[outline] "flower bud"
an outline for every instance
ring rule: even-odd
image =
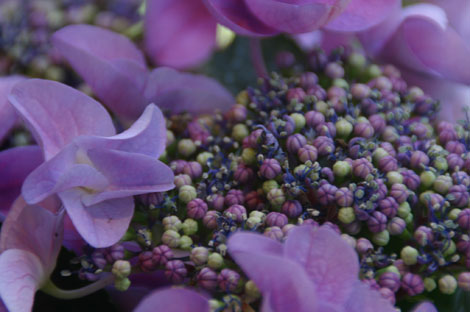
[[[335,202],[335,196],[337,191],[337,187],[325,181],[322,181],[321,185],[316,192],[316,196],[319,203],[324,206],[332,204]]]
[[[197,193],[195,188],[191,185],[185,185],[179,188],[179,194],[178,196],[181,201],[186,204],[197,197]]]
[[[203,200],[199,198],[196,198],[187,203],[187,213],[189,217],[198,220],[203,218],[208,210],[208,206],[207,205]]]
[[[307,162],[308,161],[314,162],[317,160],[318,154],[316,147],[306,144],[308,145],[305,145],[297,151],[297,153],[299,160],[303,163]]]
[[[234,174],[234,177],[236,181],[242,184],[244,184],[248,183],[253,180],[254,174],[254,173],[252,169],[243,164],[240,164],[237,168]]]
[[[457,287],[457,280],[451,275],[447,274],[440,278],[438,281],[439,290],[444,294],[446,294],[450,295],[454,293]]]
[[[256,163],[256,151],[252,148],[244,148],[241,155],[243,162],[248,165],[252,165]]]
[[[155,247],[152,251],[152,261],[158,265],[164,265],[170,260],[174,257],[174,255],[171,249],[166,245],[162,245]]]
[[[263,234],[265,236],[278,241],[281,241],[284,235],[283,231],[279,227],[275,226],[266,228]]]
[[[380,286],[388,288],[393,292],[397,292],[400,287],[400,276],[398,273],[392,272],[386,272],[381,275],[380,276],[378,282]]]
[[[427,292],[432,292],[436,287],[437,286],[436,283],[433,278],[428,277],[424,279],[424,288],[425,288]]]
[[[197,276],[197,282],[199,286],[203,288],[211,291],[215,289],[217,285],[217,273],[211,269],[206,267],[203,267]]]
[[[394,217],[389,223],[387,227],[387,229],[391,235],[400,235],[405,230],[406,226],[406,222],[402,219],[398,217]]]
[[[100,268],[98,269],[102,269],[106,266],[107,262],[107,261],[103,252],[99,250],[95,250],[92,254],[92,260],[96,267]]]
[[[232,139],[233,137],[236,141],[240,142],[246,137],[249,135],[249,131],[246,125],[244,124],[237,124],[233,127],[232,132]]]
[[[274,226],[281,228],[288,223],[288,220],[286,216],[282,213],[274,212],[270,212],[266,217],[266,224],[271,227],[275,227]]]
[[[178,143],[178,152],[182,155],[186,157],[188,157],[193,154],[196,150],[197,148],[194,142],[190,139],[181,139]]]
[[[352,223],[355,219],[355,213],[353,208],[351,207],[344,207],[339,209],[338,216],[339,221],[346,224]]]
[[[306,123],[306,119],[304,116],[304,115],[298,113],[294,113],[289,116],[294,120],[296,131],[299,131],[305,127]]]
[[[354,134],[359,137],[362,137],[368,139],[372,138],[374,134],[374,129],[370,123],[368,122],[358,122],[354,127]]]
[[[182,228],[182,224],[180,220],[177,216],[172,216],[174,215],[170,216],[164,217],[162,223],[164,227],[165,230],[171,230],[178,231]]]
[[[209,196],[208,195],[207,201],[208,205],[212,208],[218,211],[224,210],[223,209],[224,207],[225,197],[219,194],[214,194]]]
[[[127,291],[127,290],[130,286],[131,285],[131,281],[127,278],[122,278],[124,279],[116,279],[114,282],[114,287],[119,291],[123,291],[121,292]]]
[[[323,156],[329,155],[335,151],[335,147],[334,143],[332,139],[326,136],[318,136],[314,139],[313,144],[313,146],[315,146],[318,152],[318,155]]]
[[[372,237],[372,241],[377,245],[381,246],[385,246],[388,244],[389,240],[389,233],[387,230],[383,230],[383,231],[376,233],[374,233]]]
[[[165,268],[165,275],[168,280],[175,284],[177,284],[182,283],[187,274],[187,270],[184,264],[181,260],[171,260],[166,263]]]
[[[295,218],[299,216],[302,212],[302,206],[299,201],[295,200],[287,200],[282,206],[281,211],[290,218]]]
[[[282,205],[285,201],[285,196],[283,191],[279,188],[275,188],[271,190],[270,190],[267,196],[268,201],[275,207],[281,207]]]
[[[185,185],[190,185],[192,184],[192,180],[190,176],[186,174],[178,174],[180,175],[176,175],[174,179],[174,183],[176,187],[178,189]]]
[[[374,233],[378,233],[384,231],[386,228],[387,217],[382,213],[378,211],[374,211],[370,217],[367,221],[367,224],[370,231]]]
[[[390,190],[390,194],[397,202],[397,203],[401,204],[405,202],[409,195],[408,190],[404,184],[393,184]]]
[[[115,261],[120,260],[124,258],[124,254],[125,250],[123,246],[119,243],[117,243],[107,249],[107,253],[106,257],[108,262],[111,263]]]
[[[286,143],[288,151],[293,154],[298,152],[298,150],[306,145],[307,141],[305,137],[301,134],[297,134],[299,133],[289,136]]]
[[[469,200],[469,196],[470,196],[465,185],[454,185],[449,188],[449,191],[446,197],[452,204],[458,207],[464,207],[468,204]]]
[[[424,226],[420,226],[415,230],[414,235],[414,239],[422,246],[424,246],[433,241],[433,236],[432,229],[428,227]]]
[[[196,264],[198,266],[200,266],[206,263],[208,259],[209,253],[208,249],[204,247],[196,247],[191,250],[190,256],[190,260]]]
[[[265,159],[262,164],[260,168],[259,173],[264,177],[269,180],[274,179],[276,176],[280,174],[282,169],[279,163],[276,159]]]
[[[131,272],[131,266],[129,262],[129,261],[122,260],[118,260],[113,264],[112,271],[113,275],[118,279],[123,279],[129,276]]]
[[[410,246],[407,246],[402,249],[400,254],[401,258],[405,264],[410,266],[415,264],[417,263],[417,259],[419,255],[418,251],[414,248]]]
[[[225,214],[234,220],[238,222],[241,222],[247,218],[247,215],[245,207],[241,205],[236,204],[229,207],[229,208],[225,210]]]
[[[433,189],[437,192],[441,194],[446,194],[451,186],[453,185],[451,177],[442,175],[436,178],[433,184]]]
[[[240,279],[240,275],[236,272],[230,269],[223,269],[218,276],[218,285],[223,291],[228,292],[234,292],[236,289],[238,285]]]
[[[149,251],[145,251],[140,253],[138,257],[139,265],[140,269],[145,272],[149,272],[155,270],[157,265],[156,261],[153,258],[153,253]]]
[[[379,160],[378,165],[379,169],[384,172],[396,171],[398,168],[398,166],[397,159],[392,156],[388,155],[383,157]]]
[[[209,267],[215,270],[220,269],[224,264],[224,260],[222,256],[218,253],[214,252],[209,255],[208,260],[207,262]]]
[[[193,245],[193,240],[188,236],[186,235],[182,235],[179,241],[179,247],[184,250],[190,250],[191,248],[192,243]]]
[[[386,197],[386,198],[379,201],[378,207],[381,212],[389,218],[391,218],[395,217],[398,211],[398,204],[394,198],[392,197]]]
[[[180,241],[181,237],[179,233],[173,230],[166,230],[163,234],[161,239],[163,243],[167,245],[171,248],[176,248],[180,245]]]
[[[352,164],[353,170],[353,174],[357,177],[364,179],[370,174],[372,173],[373,167],[371,163],[365,158],[360,158],[353,161],[353,166]]]
[[[208,161],[213,158],[214,158],[214,155],[212,153],[208,152],[202,152],[201,154],[200,152],[196,158],[197,162],[202,166],[207,166]]]
[[[466,208],[459,213],[457,220],[457,223],[460,227],[461,228],[465,230],[470,230],[470,209]]]
[[[213,229],[217,228],[218,224],[218,218],[220,217],[220,213],[217,211],[208,211],[204,217],[203,220],[203,225],[209,229]],[[189,234],[185,232],[186,235],[191,235],[193,234]],[[196,230],[197,232],[197,227]]]
[[[384,287],[379,289],[379,292],[383,298],[387,300],[393,305],[395,305],[396,300],[394,292],[388,288]]]
[[[458,276],[458,287],[465,291],[470,291],[470,272],[461,272]]]
[[[403,277],[402,282],[402,287],[410,296],[414,296],[423,292],[424,290],[424,284],[422,279],[419,275],[410,273],[406,273]]]
[[[384,157],[389,155],[389,153],[383,148],[379,147],[375,149],[372,156],[375,163],[377,163]]]
[[[193,235],[197,233],[198,227],[198,223],[193,219],[188,219],[190,218],[186,219],[185,220],[182,225],[182,229],[185,235]]]
[[[349,137],[351,134],[353,130],[353,126],[350,122],[345,119],[339,119],[335,124],[336,132],[338,137],[345,139]]]
[[[360,238],[357,240],[356,247],[357,251],[361,254],[366,254],[369,250],[373,250],[373,246],[371,242],[368,239],[364,238]]]
[[[241,190],[233,189],[229,191],[225,197],[224,202],[226,206],[238,205],[242,205],[244,202],[244,196],[242,191]]]
[[[430,188],[433,184],[436,178],[436,177],[433,172],[429,171],[423,171],[420,176],[421,184],[422,185],[424,189],[426,189]]]
[[[335,175],[335,176],[343,178],[344,177],[348,176],[351,172],[352,169],[350,164],[348,162],[344,161],[336,161],[334,165],[333,166],[333,171]]]
[[[259,290],[255,284],[252,280],[250,280],[245,283],[244,291],[245,295],[249,298],[249,301],[254,301],[262,296]]]

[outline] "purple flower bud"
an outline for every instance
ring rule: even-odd
[[[306,145],[307,141],[305,137],[301,134],[295,134],[290,136],[289,136],[287,140],[287,148],[290,153],[297,153],[299,149]]]
[[[315,111],[310,111],[305,114],[306,122],[306,123],[309,127],[314,128],[318,125],[322,124],[325,122],[325,118],[323,114],[319,112]]]
[[[331,138],[324,136],[319,136],[314,139],[313,144],[316,148],[318,150],[318,154],[321,156],[325,156],[330,154],[334,152],[335,150],[335,146],[333,141]]]
[[[182,283],[187,274],[187,270],[182,260],[171,260],[166,263],[165,268],[165,275],[168,280],[173,283],[176,284]]]
[[[448,194],[447,197],[450,201],[451,203],[457,207],[464,207],[468,204],[469,198],[469,194],[465,185],[453,185],[453,186],[449,188]]]
[[[450,141],[446,143],[445,148],[449,153],[453,153],[459,155],[460,155],[466,152],[466,148],[465,145],[457,141]]]
[[[206,213],[208,209],[208,208],[207,204],[201,199],[197,198],[192,200],[187,204],[187,213],[190,218],[198,220],[198,219],[202,219]]]
[[[447,155],[446,159],[448,164],[449,169],[452,171],[454,171],[457,167],[462,168],[464,164],[464,161],[459,155],[451,153],[452,154]]]
[[[470,252],[470,240],[466,239],[460,239],[457,244],[457,247],[458,251],[459,251],[466,254],[466,253]]]
[[[438,132],[447,131],[455,131],[454,129],[454,125],[451,123],[447,121],[440,121],[437,127]]]
[[[162,192],[154,192],[152,193],[151,193],[139,195],[139,199],[146,205],[153,205],[155,206],[163,202],[164,198],[164,193]],[[176,181],[175,184],[176,186]]]
[[[335,200],[335,196],[337,189],[337,187],[323,180],[324,182],[318,189],[316,192],[316,197],[319,203],[324,206],[328,205],[333,204]]]
[[[357,240],[356,247],[357,251],[361,254],[366,254],[369,250],[373,250],[373,246],[371,242],[368,239],[364,238],[360,238]]]
[[[368,278],[361,281],[362,282],[368,286],[370,287],[368,288],[375,290],[379,290],[380,287],[376,280],[372,278]]]
[[[385,198],[388,192],[388,188],[387,187],[382,179],[376,179],[375,181],[377,184],[378,185],[377,194],[379,197],[379,199],[381,199]]]
[[[386,229],[387,219],[386,215],[378,211],[374,211],[370,217],[367,221],[367,224],[370,231],[374,233],[379,233]]]
[[[352,166],[353,170],[353,174],[357,177],[364,179],[370,174],[372,173],[373,167],[371,163],[365,158],[360,158],[353,161],[353,165]]]
[[[424,290],[424,284],[422,279],[418,274],[406,273],[403,277],[401,285],[402,287],[410,296],[414,296],[423,292]]]
[[[124,254],[125,250],[123,246],[122,245],[118,243],[110,247],[106,250],[106,258],[109,263],[113,263],[114,261],[121,260],[124,258]]]
[[[458,285],[462,290],[466,291],[470,291],[470,272],[463,272],[458,275]]]
[[[334,231],[339,235],[343,234],[342,233],[339,227],[335,224],[331,222],[328,221],[326,222],[321,225],[329,228]]]
[[[197,278],[197,282],[198,286],[211,291],[215,289],[217,287],[217,283],[218,277],[216,272],[211,269],[207,267],[205,267],[198,273]]]
[[[242,143],[244,148],[256,148],[258,144],[258,140],[261,135],[262,135],[263,131],[262,129],[256,129],[249,135],[243,139],[243,143]]]
[[[445,146],[448,142],[452,141],[457,140],[457,134],[454,129],[449,129],[451,130],[445,129],[444,130],[439,132],[439,137],[438,135],[439,141],[440,143]]]
[[[217,280],[219,288],[226,292],[231,292],[235,291],[238,285],[240,279],[240,275],[236,272],[230,269],[223,269],[218,276]]]
[[[326,179],[329,183],[333,183],[334,181],[334,173],[330,168],[326,167],[325,167],[320,170],[321,175],[321,178]]]
[[[312,72],[304,72],[300,77],[300,84],[303,88],[307,89],[312,87],[316,85],[318,82],[318,78],[316,74]]]
[[[217,221],[220,216],[220,213],[217,211],[208,211],[205,215],[203,219],[203,225],[209,229],[213,229],[217,228],[218,224]]]
[[[92,260],[96,267],[103,269],[107,264],[108,263],[105,257],[105,254],[100,250],[95,250],[92,254],[91,256]]]
[[[350,189],[346,187],[342,187],[338,189],[335,194],[335,199],[337,204],[342,207],[347,207],[352,206],[354,197],[353,194]]]
[[[398,210],[398,206],[399,206],[395,199],[392,197],[386,197],[386,198],[379,201],[379,210],[389,218],[392,218],[396,216]]]
[[[378,281],[381,287],[385,287],[389,289],[393,292],[397,292],[400,287],[400,277],[397,273],[393,272],[384,272],[380,277]]]
[[[301,88],[292,88],[288,90],[286,96],[287,101],[289,102],[295,99],[301,102],[303,101],[306,95],[305,91]]]
[[[354,204],[354,206],[353,206],[356,217],[357,220],[362,221],[366,221],[368,220],[370,216],[368,212],[364,209],[359,206],[361,205]]]
[[[265,159],[262,164],[259,171],[261,175],[267,179],[273,179],[278,175],[281,173],[282,169],[279,163],[276,159]]]
[[[387,229],[391,235],[398,235],[402,234],[406,227],[406,223],[402,218],[394,217],[389,223],[387,227]]]
[[[298,150],[297,153],[298,156],[300,161],[303,163],[307,162],[305,161],[309,161],[313,162],[316,161],[318,153],[316,148],[313,146],[308,144]]]
[[[277,241],[281,241],[284,236],[284,233],[280,227],[274,226],[275,227],[270,227],[266,228],[263,234],[265,236]]]
[[[252,191],[245,195],[245,201],[246,207],[250,210],[263,210],[264,208],[264,204],[262,196],[256,191]]]
[[[140,253],[138,257],[139,265],[140,269],[145,272],[149,272],[155,270],[157,266],[157,262],[154,260],[153,256],[153,252],[149,251],[145,251]]]
[[[247,215],[245,207],[241,205],[235,204],[236,205],[232,205],[227,209],[225,211],[226,213],[230,213],[231,214],[233,219],[239,222],[242,222],[245,218],[246,220],[246,215]]]
[[[320,124],[315,127],[315,131],[316,131],[318,136],[336,137],[336,127],[333,123],[329,122],[325,122],[325,123]]]
[[[428,132],[428,128],[422,123],[420,122],[416,122],[412,124],[411,129],[412,133],[419,139],[421,140],[426,138]]]
[[[266,217],[266,222],[268,226],[273,227],[275,226],[281,228],[288,223],[288,218],[282,213],[274,212],[270,212]]]
[[[244,196],[242,191],[241,190],[233,189],[229,191],[225,197],[225,205],[228,206],[239,204],[240,205],[244,203]]]
[[[325,68],[325,73],[329,78],[333,79],[342,78],[344,75],[344,68],[339,64],[335,62],[331,62],[327,64]]]
[[[299,216],[302,212],[302,206],[299,201],[295,200],[287,200],[282,206],[281,211],[290,218],[295,218]]]
[[[460,227],[465,230],[470,230],[470,209],[466,208],[467,209],[463,209],[459,214],[457,218],[457,222]]]
[[[413,236],[416,241],[421,245],[424,246],[433,241],[434,237],[433,233],[431,228],[424,226],[419,226],[415,231]]]
[[[470,186],[470,177],[466,172],[462,171],[457,171],[459,172],[454,172],[452,175],[452,179],[454,184],[461,184],[467,186],[467,187]]]
[[[164,265],[170,260],[174,257],[174,255],[171,249],[166,245],[159,245],[152,250],[152,260],[156,265],[160,265],[162,266]]]
[[[394,156],[386,155],[379,160],[378,165],[379,169],[384,172],[396,171],[398,168],[397,160],[393,157]]]
[[[423,165],[426,166],[428,165],[430,160],[428,156],[423,152],[418,150],[413,152],[410,159],[410,166],[415,169],[421,169]]]
[[[369,121],[373,128],[375,133],[381,134],[384,129],[385,129],[386,123],[386,122],[382,116],[378,115],[373,115],[369,117]]]
[[[357,99],[361,100],[368,97],[370,93],[371,90],[370,87],[364,84],[360,83],[356,83],[351,86],[351,93],[354,98]]]
[[[222,211],[224,207],[224,205],[225,199],[223,195],[219,194],[214,194],[210,196],[209,197],[207,201],[209,206],[210,207],[218,211]]]
[[[234,174],[234,176],[235,180],[242,184],[245,184],[252,180],[254,176],[254,173],[252,169],[243,164],[240,164],[237,168]]]
[[[181,174],[183,173],[183,169],[185,165],[187,162],[183,160],[175,160],[170,163],[170,166],[173,171],[175,175]]]
[[[405,185],[400,183],[395,183],[397,184],[393,184],[390,190],[390,195],[400,204],[404,202],[405,202],[409,195],[408,189],[407,189]]]
[[[308,95],[312,95],[316,97],[319,101],[327,99],[326,98],[326,92],[321,86],[317,85],[314,86],[309,88],[308,87],[307,93]]]
[[[414,191],[419,187],[421,180],[420,182],[420,178],[414,171],[410,170],[405,170],[401,172],[403,179],[403,184],[405,184],[410,190]]]
[[[236,104],[228,111],[227,115],[228,119],[232,121],[232,122],[236,122],[236,123],[245,121],[247,116],[247,111],[246,107],[240,104]]]
[[[78,275],[81,280],[86,280],[90,282],[93,282],[98,280],[99,279],[99,275],[94,273],[85,271],[82,268],[79,272],[79,275]]]
[[[189,176],[193,179],[195,179],[199,178],[202,174],[202,166],[196,161],[190,161],[185,164],[183,168],[183,173]]]
[[[383,298],[387,300],[393,305],[395,305],[396,300],[395,295],[395,293],[391,290],[388,288],[384,287],[379,289],[379,292]]]
[[[368,139],[372,138],[374,134],[374,129],[370,123],[366,122],[358,122],[354,127],[354,134],[357,136],[362,137]]]
[[[207,143],[207,139],[210,135],[210,132],[197,120],[193,120],[195,121],[190,122],[187,127],[191,140],[195,141],[199,141],[204,144]]]

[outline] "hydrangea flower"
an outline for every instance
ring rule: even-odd
[[[329,227],[323,226],[317,229],[312,226],[307,225],[291,229],[284,245],[276,241],[261,235],[245,232],[239,232],[232,235],[228,241],[228,250],[230,254],[246,273],[256,284],[264,296],[263,308],[269,311],[346,311],[383,311],[394,311],[393,306],[381,297],[379,293],[370,289],[358,280],[359,266],[357,255],[351,246]]]
[[[98,27],[86,25],[72,25],[63,28],[55,33],[52,38],[52,42],[57,50],[89,85],[100,100],[123,120],[130,121],[135,120],[144,110],[149,103],[154,103],[164,110],[169,110],[174,113],[185,111],[193,113],[211,113],[214,109],[227,110],[234,103],[234,99],[228,91],[213,79],[199,75],[181,73],[169,68],[161,67],[149,72],[143,55],[131,41],[122,35]]]
[[[15,111],[11,106],[8,101],[7,97],[13,86],[18,82],[26,78],[19,76],[10,76],[8,77],[1,77],[0,80],[0,141],[2,141],[12,128],[15,124],[18,118]]]
[[[156,311],[156,307],[165,307],[165,311],[170,312],[180,312],[184,311],[201,312],[209,312],[209,301],[202,295],[192,290],[181,288],[168,288],[156,291],[144,298],[133,312],[151,312]]]
[[[26,178],[22,188],[22,193],[27,204],[36,204],[54,194],[58,195],[77,230],[88,243],[96,247],[107,247],[117,242],[126,231],[133,214],[134,206],[133,195],[164,191],[173,188],[173,174],[170,168],[157,160],[165,149],[166,133],[165,121],[160,110],[153,103],[147,107],[141,117],[127,130],[117,136],[110,117],[100,104],[87,96],[71,88],[56,82],[41,80],[27,80],[16,85],[9,98],[12,104],[23,118],[43,150],[45,161]]]

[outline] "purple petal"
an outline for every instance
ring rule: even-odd
[[[466,42],[470,42],[470,20],[468,17],[468,12],[470,12],[470,2],[466,0],[455,0],[451,1],[433,0],[428,0],[428,1],[443,8],[445,11],[449,19],[449,21],[452,26],[460,35]]]
[[[47,277],[40,261],[34,254],[24,250],[14,249],[10,249],[0,254],[0,295],[9,311],[24,312],[30,312],[33,306],[34,296],[36,291]]]
[[[109,247],[119,241],[127,230],[133,215],[134,207],[134,201],[132,197],[126,197],[104,201],[94,205],[86,206],[82,203],[82,197],[87,193],[79,189],[71,189],[58,194],[62,201],[66,210],[78,232],[88,243],[94,247],[99,248]]]
[[[317,286],[318,297],[328,302],[341,304],[345,302],[352,290],[354,284],[358,279],[359,269],[359,265],[356,252],[336,233],[327,227],[323,227],[316,229],[310,226],[302,226],[294,229],[290,232],[287,240],[284,246],[284,255],[302,265],[310,278]]]
[[[165,312],[209,312],[209,302],[205,297],[194,291],[180,288],[166,288],[166,289],[155,291],[143,300],[133,312],[154,312],[157,307],[165,307]]]
[[[253,233],[247,232],[238,232],[232,235],[231,235],[228,241],[227,246],[230,253],[244,252],[255,253],[264,253],[269,254],[275,256],[282,256],[283,250],[282,244],[272,239],[265,236]]]
[[[359,281],[357,281],[353,288],[353,291],[349,299],[345,305],[345,309],[349,312],[374,312],[378,311],[385,312],[396,312],[396,310],[391,304],[388,300],[384,299],[378,291],[372,289],[367,285]]]
[[[145,45],[149,55],[156,64],[166,66],[182,69],[198,65],[209,57],[215,46],[216,32],[216,22],[205,6],[201,1],[185,0],[153,0],[147,2],[145,21]]]
[[[257,18],[267,25],[273,28],[290,34],[303,33],[315,30],[321,27],[338,14],[344,10],[349,0],[330,0],[326,1],[310,0],[291,0],[287,1],[265,0],[245,0],[246,5]]]
[[[412,311],[415,312],[438,312],[438,311],[434,305],[432,303],[428,302],[424,302],[420,304]]]
[[[149,101],[154,103],[164,110],[168,110],[174,113],[186,112],[198,114],[212,113],[217,109],[222,111],[226,111],[236,102],[230,92],[215,80],[201,75],[197,75],[186,73],[181,73],[170,68],[161,67],[151,72],[145,91],[145,96]]]
[[[42,264],[44,272],[48,275],[51,273],[55,266],[56,260],[62,244],[64,211],[55,214],[44,208],[38,205],[27,205],[20,196],[15,202],[2,227],[0,239],[0,251],[12,249],[20,249],[31,253],[38,257]]]
[[[368,0],[351,0],[344,11],[337,17],[330,22],[326,27],[329,30],[335,31],[354,32],[361,31],[376,25],[385,20],[397,7],[401,7],[401,0],[376,0],[372,1]]]
[[[303,34],[295,35],[294,38],[301,48],[306,51],[312,51],[315,47],[320,47],[328,54],[335,49],[341,46],[350,46],[355,39],[357,37],[353,34],[322,30],[320,31],[315,31]]]
[[[115,130],[110,117],[106,111],[100,104],[84,94],[70,87],[56,82],[37,79],[30,79],[16,84],[11,93],[9,99],[11,103],[26,122],[29,128],[33,133],[40,144],[43,148],[46,160],[51,158],[76,137],[82,135],[100,135],[109,136],[114,134]]]
[[[66,214],[64,220],[64,231],[63,246],[70,250],[71,250],[77,255],[82,255],[83,253],[83,248],[85,247],[86,243],[80,235],[73,224],[68,214]]]
[[[146,101],[142,96],[142,90],[147,74],[146,65],[143,55],[128,38],[114,32],[90,25],[71,25],[63,28],[55,33],[52,38],[53,44],[62,55],[90,86],[96,95],[115,113],[125,119],[131,120],[137,118],[142,111]]]
[[[217,18],[218,22],[226,26],[241,35],[254,36],[268,36],[277,34],[279,31],[266,25],[255,17],[248,8],[244,0],[202,0],[212,14]]]
[[[18,76],[12,76],[8,77],[1,77],[0,80],[0,140],[1,142],[14,125],[17,119],[17,115],[13,107],[9,103],[7,98],[13,86],[18,82],[25,79],[25,78]]]
[[[15,199],[21,194],[21,187],[26,177],[38,166],[43,162],[42,150],[37,146],[25,146],[23,147],[16,147],[0,152],[0,221],[4,221],[3,220]]]

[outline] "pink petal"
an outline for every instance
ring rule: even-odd
[[[248,8],[244,0],[202,0],[212,14],[217,18],[218,22],[226,26],[241,35],[254,36],[268,36],[277,34],[279,31],[266,25],[255,17]]]
[[[45,274],[49,275],[55,267],[56,260],[62,244],[63,232],[63,223],[64,211],[55,214],[44,208],[38,205],[27,205],[20,196],[15,202],[2,227],[0,239],[0,251],[12,249],[20,249],[32,253],[41,261]]]
[[[126,197],[104,201],[87,207],[82,202],[82,197],[87,193],[79,189],[71,189],[58,194],[62,201],[76,229],[87,242],[94,247],[99,248],[109,247],[120,240],[127,230],[133,215],[134,207],[134,201],[132,197]]]
[[[321,27],[325,24],[332,18],[344,10],[349,0],[295,0],[284,1],[274,0],[245,0],[246,5],[255,16],[264,23],[269,26],[280,31],[292,34],[299,33],[303,33],[315,30]]]
[[[144,155],[113,150],[105,149],[90,149],[87,154],[94,166],[107,180],[109,184],[106,188],[97,193],[87,195],[82,198],[82,202],[87,206],[95,204],[105,200],[125,197],[149,193],[166,191],[174,188],[174,175],[170,167],[159,161],[155,158]]]
[[[0,254],[0,295],[9,311],[22,312],[30,312],[33,306],[34,296],[36,291],[47,277],[40,261],[35,255],[28,251],[16,249],[9,249]]]
[[[145,21],[145,45],[149,55],[156,64],[166,66],[182,69],[198,65],[209,57],[215,46],[216,32],[216,22],[205,6],[202,1],[184,0],[153,0],[147,2]]]
[[[351,0],[344,11],[337,17],[330,22],[326,27],[329,30],[335,31],[354,32],[361,31],[376,25],[380,23],[386,19],[394,9],[401,6],[401,0],[376,0],[372,1],[368,0]]]
[[[284,253],[286,257],[295,261],[303,266],[311,280],[315,283],[317,287],[318,297],[328,302],[341,304],[345,302],[352,290],[354,284],[358,279],[359,269],[359,265],[356,252],[336,233],[327,227],[323,227],[316,229],[310,226],[302,226],[294,229],[290,232],[287,240],[284,246]]]
[[[43,148],[46,160],[50,159],[77,136],[90,134],[107,136],[115,134],[115,130],[110,117],[106,111],[100,104],[84,94],[70,87],[56,82],[37,79],[32,79],[15,84],[9,99],[11,103],[26,122],[29,128],[33,133],[40,144]]]
[[[420,304],[412,311],[415,312],[438,312],[438,311],[434,305],[432,303],[428,302],[424,302]]]
[[[18,82],[25,79],[25,78],[18,76],[12,76],[8,77],[1,77],[0,80],[0,140],[1,142],[14,125],[17,119],[17,115],[13,107],[9,103],[7,98],[13,86]]]
[[[137,118],[142,111],[146,101],[142,96],[142,88],[147,75],[145,60],[142,54],[128,38],[108,30],[88,25],[71,25],[63,28],[55,33],[52,38],[53,45],[90,86],[96,95],[115,113],[125,119],[130,120]]]
[[[385,312],[396,312],[396,310],[391,304],[388,300],[384,299],[378,291],[372,289],[367,285],[359,281],[357,281],[352,290],[353,290],[349,299],[345,305],[345,309],[349,312],[374,312],[378,311]]]
[[[201,75],[197,75],[186,73],[179,73],[178,71],[168,68],[161,67],[151,72],[144,96],[154,103],[164,110],[169,110],[173,113],[187,112],[198,114],[212,113],[217,109],[223,111],[227,111],[235,102],[233,95],[215,80]]]
[[[25,178],[38,166],[43,162],[42,150],[37,146],[25,146],[23,147],[16,147],[0,152],[0,221],[4,221],[3,220],[15,199],[21,194],[21,187]]]
[[[156,291],[145,297],[133,312],[154,312],[157,307],[164,307],[165,312],[209,312],[209,303],[206,298],[194,291],[188,289],[178,288],[168,288]]]

